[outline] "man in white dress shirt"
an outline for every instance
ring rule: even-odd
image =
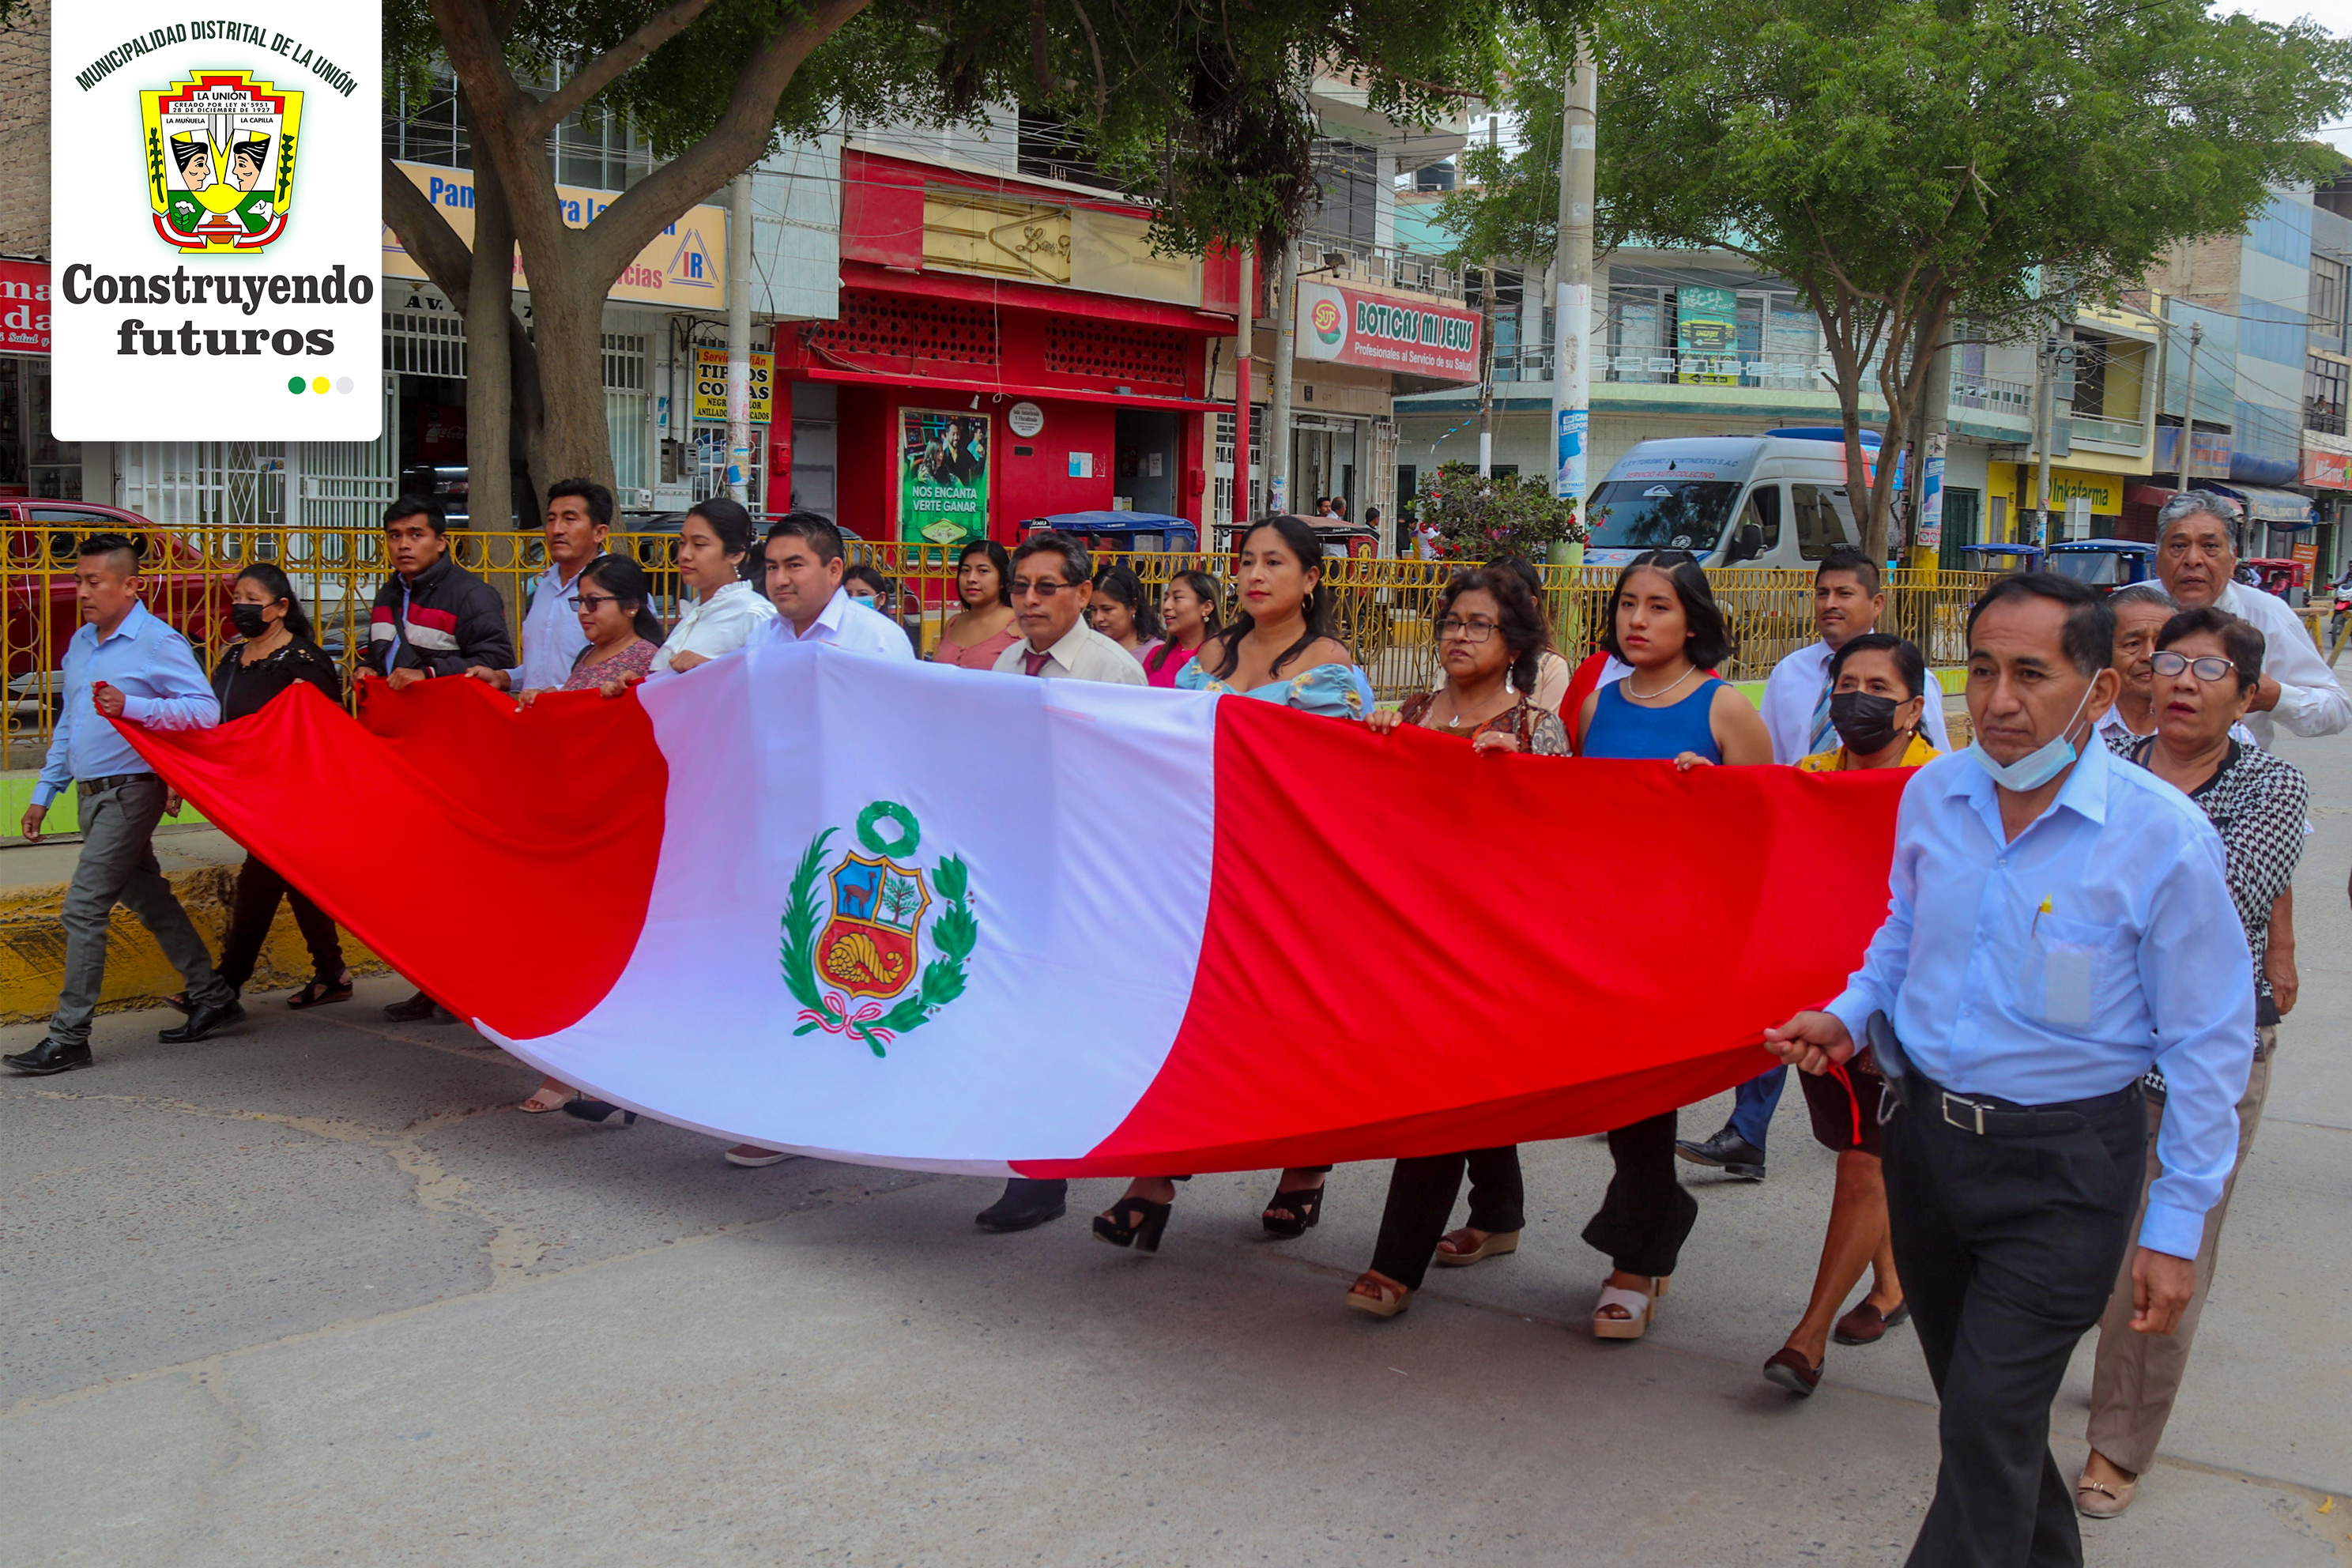
[[[1013,552],[1012,588],[1016,620],[1024,637],[1001,653],[993,668],[998,672],[1142,686],[1150,683],[1139,661],[1114,640],[1087,626],[1084,612],[1092,594],[1090,555],[1075,538],[1049,530],[1032,536]]]
[[[779,615],[752,637],[754,641],[823,643],[854,652],[912,662],[915,656],[904,632],[889,617],[848,594],[843,586],[846,549],[838,527],[820,513],[794,510],[770,526],[762,547],[767,595]]]
[[[2123,762],[2092,736],[2093,721],[2116,695],[2112,611],[2095,589],[2060,574],[2003,577],[1979,599],[1969,616],[1968,698],[1976,742],[1915,772],[1898,810],[1887,915],[1839,997],[1764,1033],[1766,1045],[1792,1065],[1817,1074],[1870,1047],[1896,1106],[1882,1131],[1892,1243],[1923,1352],[1940,1399],[1941,1469],[1908,1568],[2078,1568],[2083,1559],[2073,1491],[2047,1447],[2049,1412],[2079,1338],[2102,1317],[2126,1257],[2148,1138],[2141,1079],[2159,1068],[2168,1093],[2156,1147],[2163,1173],[2151,1184],[2130,1267],[2137,1332],[2171,1334],[2191,1296],[2204,1223],[2234,1164],[2256,1005],[2243,926],[2230,897],[2221,840],[2197,805],[2153,773]]]
[[[1118,643],[1087,626],[1085,612],[1092,595],[1092,561],[1076,539],[1050,530],[1029,537],[1013,553],[1010,584],[1017,622],[1024,636],[1001,654],[993,668],[1001,673],[1143,686],[1149,682],[1139,661]],[[1003,1233],[1024,1231],[1061,1216],[1066,1211],[1066,1181],[1011,1177],[998,1200],[974,1217],[980,1228]]]
[[[1826,556],[1817,567],[1813,615],[1817,641],[1778,660],[1768,679],[1760,708],[1778,764],[1794,764],[1804,757],[1835,749],[1840,742],[1830,720],[1831,659],[1848,642],[1874,629],[1886,603],[1878,565],[1859,551],[1838,550]],[[1763,1179],[1769,1124],[1785,1085],[1786,1068],[1776,1068],[1740,1086],[1727,1126],[1705,1141],[1677,1141],[1676,1151],[1684,1159],[1751,1181]],[[1943,710],[1943,691],[1931,677],[1920,723],[1923,738],[1940,752],[1950,750]]]
[[[767,596],[778,614],[751,633],[746,643],[820,643],[855,653],[913,662],[915,657],[903,631],[883,615],[850,597],[841,586],[845,565],[845,542],[837,526],[820,513],[794,510],[771,525],[762,546]],[[793,1157],[783,1152],[741,1142],[725,1152],[729,1163],[747,1168],[767,1167]]]
[[[2236,542],[2244,514],[2232,499],[2197,490],[2178,494],[2159,510],[2156,572],[2168,593],[2183,610],[2212,605],[2252,624],[2265,638],[2263,673],[2242,723],[2263,748],[2271,749],[2277,727],[2308,738],[2337,733],[2352,725],[2352,703],[2300,618],[2279,597],[2233,580],[2239,563]]]

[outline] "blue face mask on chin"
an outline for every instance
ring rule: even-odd
[[[1993,759],[1978,740],[1973,739],[1967,752],[2000,786],[2019,793],[2028,793],[2042,787],[2077,761],[2080,753],[2068,736],[2088,701],[2088,689],[2058,736],[2012,763],[2004,765]]]

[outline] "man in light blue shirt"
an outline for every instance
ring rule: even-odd
[[[561,689],[588,642],[572,601],[580,574],[604,552],[615,511],[611,490],[588,479],[561,479],[549,488],[543,533],[551,564],[534,586],[521,629],[519,665],[499,671],[482,665],[469,666],[465,674],[513,692]]]
[[[27,841],[38,842],[49,805],[68,785],[78,785],[84,844],[60,913],[67,937],[64,980],[46,1039],[31,1050],[0,1058],[20,1074],[40,1076],[89,1066],[91,1021],[102,987],[110,910],[118,901],[137,915],[186,983],[187,1021],[159,1035],[168,1044],[196,1040],[244,1016],[234,989],[217,976],[209,953],[162,873],[151,844],[167,794],[162,781],[109,721],[118,717],[159,729],[201,729],[218,721],[218,701],[184,637],[147,611],[138,599],[143,587],[134,546],[120,534],[100,534],[81,544],[75,578],[83,623],[68,641],[63,662],[60,709],[52,742],[20,828]]]
[[[1884,1129],[1885,1168],[1895,1260],[1941,1405],[1942,1468],[1910,1565],[2081,1563],[2073,1494],[2047,1449],[2048,1412],[2078,1338],[2101,1318],[2126,1247],[2147,1136],[2139,1080],[2152,1065],[2163,1070],[2169,1091],[2158,1152],[2165,1173],[2153,1184],[2132,1267],[2137,1331],[2170,1333],[2191,1293],[2203,1222],[2231,1168],[2255,1007],[2245,936],[2226,887],[2222,845],[2200,810],[2153,773],[2118,762],[2091,732],[2115,695],[2112,611],[2093,589],[2053,574],[2000,580],[1970,613],[1968,700],[1977,743],[1919,769],[1903,795],[1891,870],[1889,912],[1842,995],[1765,1035],[1785,1061],[1817,1073],[1871,1042],[1899,1105]],[[1879,1014],[1892,1022],[1891,1037],[1868,1031]]]

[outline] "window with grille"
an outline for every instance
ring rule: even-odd
[[[1000,362],[998,335],[992,311],[986,307],[950,300],[921,299],[843,290],[838,321],[820,324],[808,337],[812,347],[836,357],[857,360],[877,368],[913,369],[933,364],[964,367],[996,367]]]
[[[646,386],[646,335],[605,332],[602,336],[602,384],[608,391],[644,391]]]
[[[384,338],[384,368],[390,372],[447,379],[462,379],[466,374],[463,318],[453,312],[384,311],[383,317]]]
[[[1119,385],[1148,386],[1181,395],[1185,387],[1189,340],[1177,332],[1141,325],[1058,315],[1048,322],[1043,359],[1047,371]]]
[[[2340,436],[2347,433],[2347,377],[2352,377],[2352,368],[2343,362],[2314,354],[2306,357],[2305,426],[2310,429]]]
[[[1313,145],[1313,163],[1320,195],[1305,227],[1309,237],[1369,247],[1377,239],[1379,192],[1378,153],[1373,148],[1340,140],[1317,138]]]

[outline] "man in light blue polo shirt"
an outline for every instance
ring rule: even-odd
[[[2256,1010],[2245,935],[2225,884],[2223,845],[2200,809],[2158,775],[2121,762],[2092,735],[2115,694],[2113,610],[2087,585],[2051,573],[1998,580],[1971,609],[1967,694],[1977,742],[1916,771],[1898,812],[1887,916],[1840,997],[1764,1034],[1767,1046],[1801,1069],[1820,1073],[1867,1044],[1898,1105],[1884,1127],[1884,1163],[1895,1256],[1940,1404],[1941,1469],[1909,1565],[2080,1565],[2074,1497],[2047,1447],[2049,1409],[2078,1339],[2101,1318],[2121,1267],[2147,1151],[2141,1077],[2159,1068],[2169,1095],[2157,1147],[2163,1172],[2151,1186],[2131,1270],[2137,1332],[2171,1333],[2192,1292],[2204,1219],[2232,1168]]]
[[[159,729],[208,728],[219,719],[217,700],[184,637],[144,609],[135,546],[121,534],[100,534],[81,544],[75,578],[83,623],[70,639],[64,656],[60,710],[51,745],[20,828],[27,840],[37,842],[49,804],[70,784],[79,787],[83,847],[60,913],[67,938],[64,980],[46,1039],[31,1050],[0,1058],[20,1074],[40,1076],[89,1066],[91,1022],[102,988],[110,911],[118,901],[132,910],[184,979],[190,1013],[184,1024],[159,1034],[165,1043],[194,1041],[245,1016],[234,989],[217,976],[210,954],[158,867],[150,841],[163,814],[166,786],[109,721],[120,717]]]

